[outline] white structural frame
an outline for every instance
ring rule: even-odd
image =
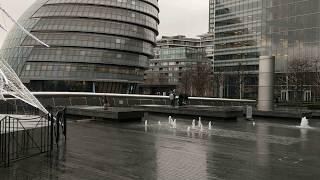
[[[37,41],[38,42],[43,45],[47,47],[51,47],[45,43],[32,34],[27,30],[19,23],[3,8],[0,5],[0,11],[1,11],[15,24],[26,34]],[[6,31],[6,30],[0,23],[0,28]]]
[[[0,100],[2,100],[6,101],[6,99],[3,95],[9,95],[21,100],[22,101],[40,110],[44,113],[47,114],[49,113],[38,100],[24,85],[19,78],[15,72],[6,61],[2,58],[0,60]]]
[[[4,94],[13,96],[14,97],[40,110],[44,113],[47,114],[49,113],[38,100],[24,85],[21,81],[20,79],[15,72],[5,60],[1,57],[0,62],[0,100],[2,100],[6,101]],[[5,9],[0,6],[0,11],[1,11],[15,24],[26,34],[37,41],[38,42],[42,45],[46,47],[51,47],[45,43],[32,34],[27,30],[12,17]],[[4,28],[5,27],[0,24],[0,28],[6,31],[8,31]]]

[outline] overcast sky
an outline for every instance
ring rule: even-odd
[[[189,37],[194,37],[198,35],[202,34],[208,31],[208,12],[209,0],[159,0],[160,11],[160,20],[161,22],[159,28],[160,36],[165,35],[186,35]],[[23,12],[36,0],[0,0],[0,4],[13,16],[18,19]],[[0,23],[10,29],[12,25],[8,19],[4,19],[4,15],[0,13]],[[1,30],[0,31],[0,43],[1,45],[7,33]]]

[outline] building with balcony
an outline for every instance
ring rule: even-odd
[[[211,69],[211,63],[210,58],[213,57],[211,48],[212,40],[209,35],[203,35],[198,38],[189,38],[179,35],[181,36],[163,36],[162,39],[157,41],[157,46],[155,49],[155,58],[150,60],[149,65],[149,69],[145,75],[145,83],[143,87],[145,94],[160,94],[167,93],[175,89],[179,89],[181,82],[186,71],[189,70],[198,63],[206,63],[206,66]]]

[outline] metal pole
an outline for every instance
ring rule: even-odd
[[[11,128],[10,130],[11,126],[10,128],[11,121],[11,117],[9,117],[9,121],[8,136],[8,144],[7,159],[8,159],[7,163],[8,161],[7,165],[10,166],[10,147],[11,141],[10,136],[11,132],[10,134]]]
[[[53,136],[54,138],[54,132],[53,128],[54,128],[53,116],[54,115],[50,114],[50,119],[51,123],[50,130],[50,150],[53,151],[53,147],[54,141]]]
[[[66,113],[66,109],[63,110],[63,115],[64,127],[64,131],[65,141],[67,138],[67,124]]]
[[[0,121],[0,152],[1,150],[0,155],[1,153],[0,161],[0,165],[1,163],[1,162],[3,159],[3,147],[2,136],[3,138],[2,133],[2,121]]]
[[[59,112],[56,118],[56,132],[57,130],[56,135],[56,142],[58,148],[59,146],[60,132],[60,126],[61,116],[61,112]]]

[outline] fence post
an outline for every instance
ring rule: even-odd
[[[11,136],[10,138],[11,134],[11,131],[10,133],[11,129],[10,130],[11,126],[11,117],[9,117],[8,133],[8,145],[7,143],[8,147],[7,158],[8,159],[7,164],[8,168],[10,165],[10,150],[11,138],[10,140]]]
[[[54,134],[54,121],[53,123],[54,119],[53,121],[53,116],[54,115],[50,114],[50,119],[51,123],[50,130],[50,151],[54,151],[53,150],[54,139],[53,141]]]
[[[2,163],[3,157],[2,151],[3,153],[2,149],[3,147],[2,140],[2,120],[4,119],[1,119],[0,122],[0,164]]]
[[[57,115],[56,120],[56,132],[57,130],[56,135],[56,142],[58,148],[59,146],[60,132],[60,125],[61,117],[61,113],[60,111]]]
[[[63,114],[63,118],[64,129],[63,132],[64,130],[65,141],[67,138],[67,125],[66,114],[66,110],[64,107]]]
[[[4,122],[4,145],[3,149],[4,163],[6,166],[7,162],[7,156],[6,158],[7,150],[7,145],[6,147],[7,143],[7,117],[5,117]]]
[[[50,142],[49,144],[50,138],[49,139],[50,131],[50,113],[48,113],[47,116],[47,120],[46,135],[46,140],[47,138],[46,143],[46,150],[48,153],[49,149],[49,146]]]

